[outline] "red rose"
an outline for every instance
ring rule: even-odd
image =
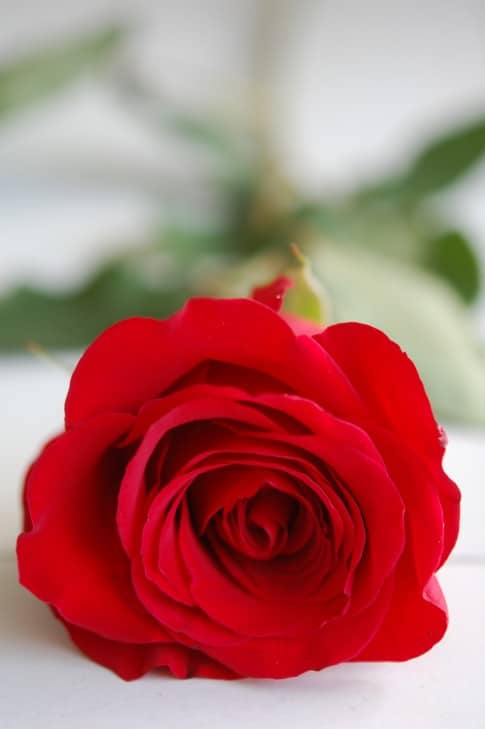
[[[130,319],[109,328],[89,348],[74,373],[66,401],[66,431],[48,444],[28,474],[25,492],[25,529],[18,542],[20,582],[53,608],[82,652],[131,680],[156,667],[168,667],[176,677],[284,677],[350,660],[406,660],[427,650],[443,636],[447,622],[446,606],[434,573],[446,559],[458,535],[459,491],[441,469],[445,443],[414,365],[394,342],[373,327],[354,323],[334,325],[315,335],[297,334],[271,306],[282,299],[271,288],[254,300],[193,299],[168,320]]]

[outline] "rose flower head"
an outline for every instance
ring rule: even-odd
[[[401,661],[422,654],[443,637],[447,624],[446,605],[435,575],[457,540],[460,492],[442,469],[445,441],[413,362],[382,332],[366,324],[344,323],[320,329],[279,312],[289,281],[283,279],[256,291],[254,299],[190,299],[181,311],[164,320],[132,317],[109,328],[87,349],[72,377],[66,403],[64,432],[47,444],[27,475],[24,493],[25,527],[17,542],[20,583],[49,605],[83,653],[130,681],[157,667],[167,669],[175,676],[284,678],[346,661]]]

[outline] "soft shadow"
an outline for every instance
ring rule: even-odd
[[[46,605],[39,601],[18,583],[17,567],[15,561],[10,560],[0,562],[0,644],[4,653],[10,650],[15,652],[45,650],[58,650],[64,652],[76,652],[69,639],[65,630]]]

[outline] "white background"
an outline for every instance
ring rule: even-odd
[[[484,674],[485,549],[483,473],[485,469],[485,433],[451,428],[448,467],[463,489],[463,524],[459,545],[441,580],[450,605],[451,625],[445,640],[428,655],[403,665],[348,665],[282,682],[180,682],[156,675],[128,685],[78,655],[43,605],[17,587],[13,549],[19,522],[18,493],[23,470],[44,439],[60,428],[67,378],[62,371],[27,359],[0,359],[0,478],[0,726],[9,729],[36,727],[199,727],[407,727],[484,729],[485,721]],[[284,40],[272,78],[275,135],[284,165],[302,188],[312,192],[343,189],[405,158],[422,136],[485,109],[485,4],[480,0],[392,0],[281,1],[275,21]],[[157,202],[143,191],[145,182],[174,169],[173,157],[161,155],[158,142],[124,114],[113,96],[87,81],[57,102],[0,127],[0,292],[20,277],[60,286],[81,279],[102,255],[133,239],[158,211]],[[217,0],[165,2],[25,2],[0,0],[0,58],[8,58],[24,49],[116,15],[136,19],[140,29],[132,48],[138,63],[155,81],[178,96],[231,106],[248,79],[250,36],[256,3]],[[445,203],[485,250],[485,176],[482,165],[459,191],[449,195]],[[483,306],[476,314],[485,332]]]

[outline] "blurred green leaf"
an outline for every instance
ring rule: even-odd
[[[322,245],[315,244],[306,251],[317,274],[329,293],[336,321],[359,321],[371,324],[383,330],[398,343],[414,361],[424,381],[435,411],[441,420],[485,425],[485,361],[474,344],[464,306],[456,295],[436,277],[362,248],[337,246],[326,242]],[[276,253],[256,257],[238,269],[229,272],[213,281],[213,293],[221,295],[244,295],[254,287],[280,273],[285,263],[281,253]]]
[[[476,299],[481,287],[481,271],[478,257],[471,244],[460,231],[450,230],[443,232],[445,224],[438,216],[436,212],[422,209],[411,211],[391,204],[356,206],[342,204],[333,208],[318,205],[306,206],[298,210],[298,220],[311,225],[330,239],[344,245],[359,246],[434,273],[451,285],[468,305]]]
[[[370,202],[381,199],[396,199],[409,205],[418,202],[428,195],[439,192],[455,182],[475,165],[485,153],[485,118],[482,117],[473,122],[460,127],[433,141],[420,152],[407,170],[402,173],[366,187],[355,195],[360,202]]]
[[[116,321],[130,316],[146,316],[163,317],[171,313],[182,305],[189,294],[184,279],[175,271],[167,271],[167,276],[160,275],[152,257],[141,256],[137,267],[125,260],[109,263],[92,277],[85,285],[75,292],[55,294],[29,287],[19,287],[0,300],[0,351],[12,351],[25,348],[26,341],[38,342],[46,349],[67,348],[77,348],[87,345],[105,328]]]
[[[370,206],[362,206],[344,202],[333,207],[315,204],[306,206],[298,210],[296,218],[304,224],[310,225],[327,238],[343,245],[361,246],[380,252],[384,255],[419,264],[421,249],[420,233],[412,216],[403,214],[396,206],[387,204]]]
[[[121,319],[133,316],[165,317],[183,305],[187,297],[198,291],[203,292],[207,268],[216,268],[221,260],[229,261],[227,237],[219,230],[174,228],[153,232],[148,243],[136,246],[109,260],[94,272],[83,285],[76,289],[56,294],[29,286],[18,287],[0,299],[0,352],[22,350],[28,341],[37,342],[46,349],[78,348],[89,344],[104,328]]]
[[[473,165],[477,163],[485,152],[485,119],[481,118],[473,124],[469,124],[446,135],[432,143],[421,152],[405,177],[402,183],[408,196],[418,198],[436,192],[453,183],[460,177],[470,170]]]
[[[326,236],[342,244],[367,248],[383,255],[435,273],[451,285],[467,304],[475,300],[481,288],[481,273],[478,257],[469,241],[448,222],[441,213],[426,201],[427,196],[441,191],[471,169],[485,153],[485,118],[480,118],[440,137],[423,149],[406,171],[360,190],[347,198],[333,203],[325,202],[305,203],[296,211],[296,219],[317,229]]]
[[[94,69],[111,57],[120,44],[125,34],[124,28],[115,25],[81,36],[63,45],[38,52],[22,59],[0,66],[0,117],[20,110],[26,106],[42,100],[49,95],[62,89],[87,71]]]
[[[473,302],[480,291],[481,273],[478,259],[468,240],[458,231],[451,230],[443,233],[428,241],[425,246],[424,257],[424,263],[430,270],[449,281],[454,288],[458,291],[466,302]]]

